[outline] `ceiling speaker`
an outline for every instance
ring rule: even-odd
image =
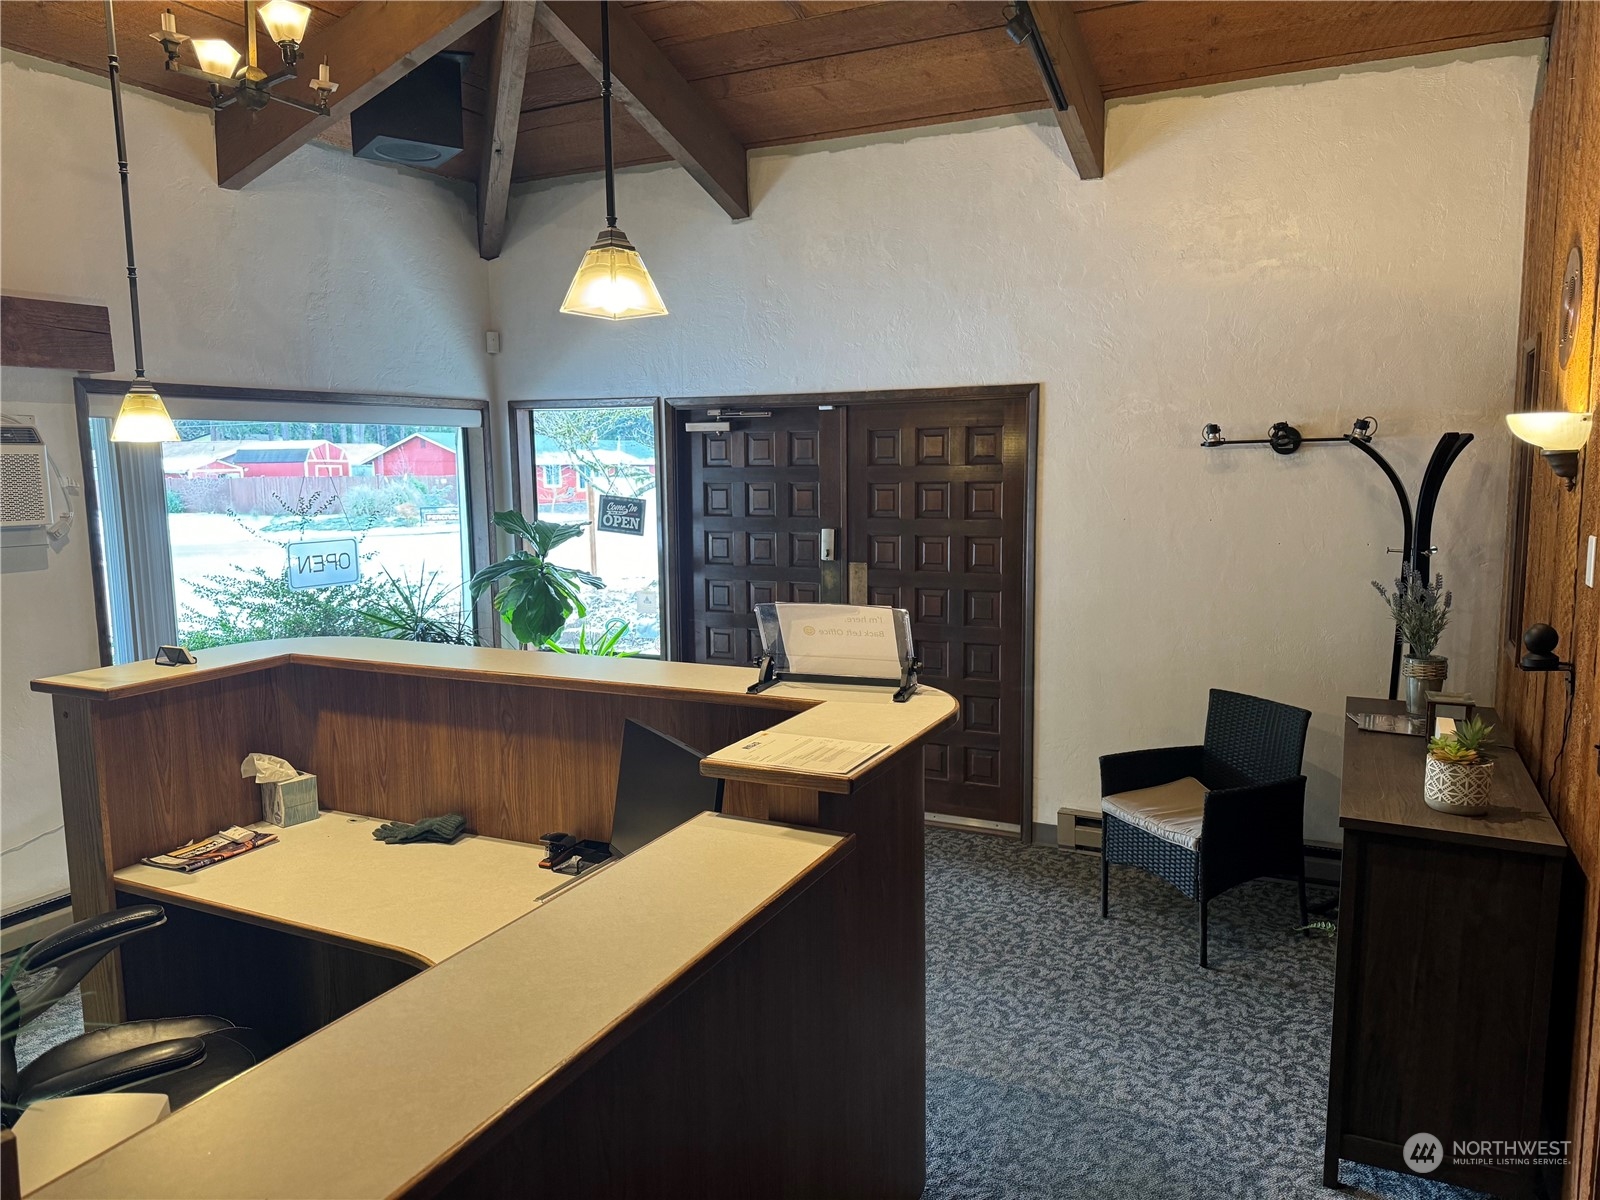
[[[351,114],[352,145],[355,156],[372,160],[421,167],[436,167],[457,155],[464,147],[461,95],[461,79],[470,54],[446,51],[419,66]]]

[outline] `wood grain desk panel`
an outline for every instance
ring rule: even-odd
[[[277,830],[279,842],[191,875],[136,863],[115,872],[117,890],[159,903],[180,905],[386,955],[427,968],[537,907],[542,898],[574,880],[539,869],[542,846],[477,836],[464,837],[453,844],[387,845],[371,837],[380,819],[326,810],[316,820]],[[259,821],[254,828],[273,828]]]
[[[46,1187],[40,1197],[257,1198],[386,1197],[453,1176],[468,1156],[495,1150],[497,1126],[550,1101],[594,1058],[625,1042],[743,938],[750,937],[850,849],[850,840],[832,835],[705,813],[316,1034]],[[692,1076],[678,1081],[685,1105],[692,1105],[700,1085]],[[551,1164],[523,1163],[522,1187]],[[552,969],[552,964],[579,964],[586,969]],[[236,1151],[242,1137],[257,1148]]]

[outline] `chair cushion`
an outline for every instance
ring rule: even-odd
[[[1102,811],[1160,838],[1195,852],[1200,844],[1206,786],[1197,778],[1186,777],[1169,783],[1102,797]]]

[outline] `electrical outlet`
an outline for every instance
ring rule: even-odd
[[[1585,585],[1593,589],[1595,585],[1596,543],[1597,539],[1596,535],[1589,535],[1587,542],[1587,551],[1585,575]]]

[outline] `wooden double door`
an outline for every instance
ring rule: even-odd
[[[675,550],[675,658],[746,666],[760,654],[753,607],[768,602],[860,603],[905,608],[910,614],[924,681],[956,697],[961,717],[924,746],[927,811],[1012,826],[1031,839],[1033,494],[1036,387],[674,401]]]

